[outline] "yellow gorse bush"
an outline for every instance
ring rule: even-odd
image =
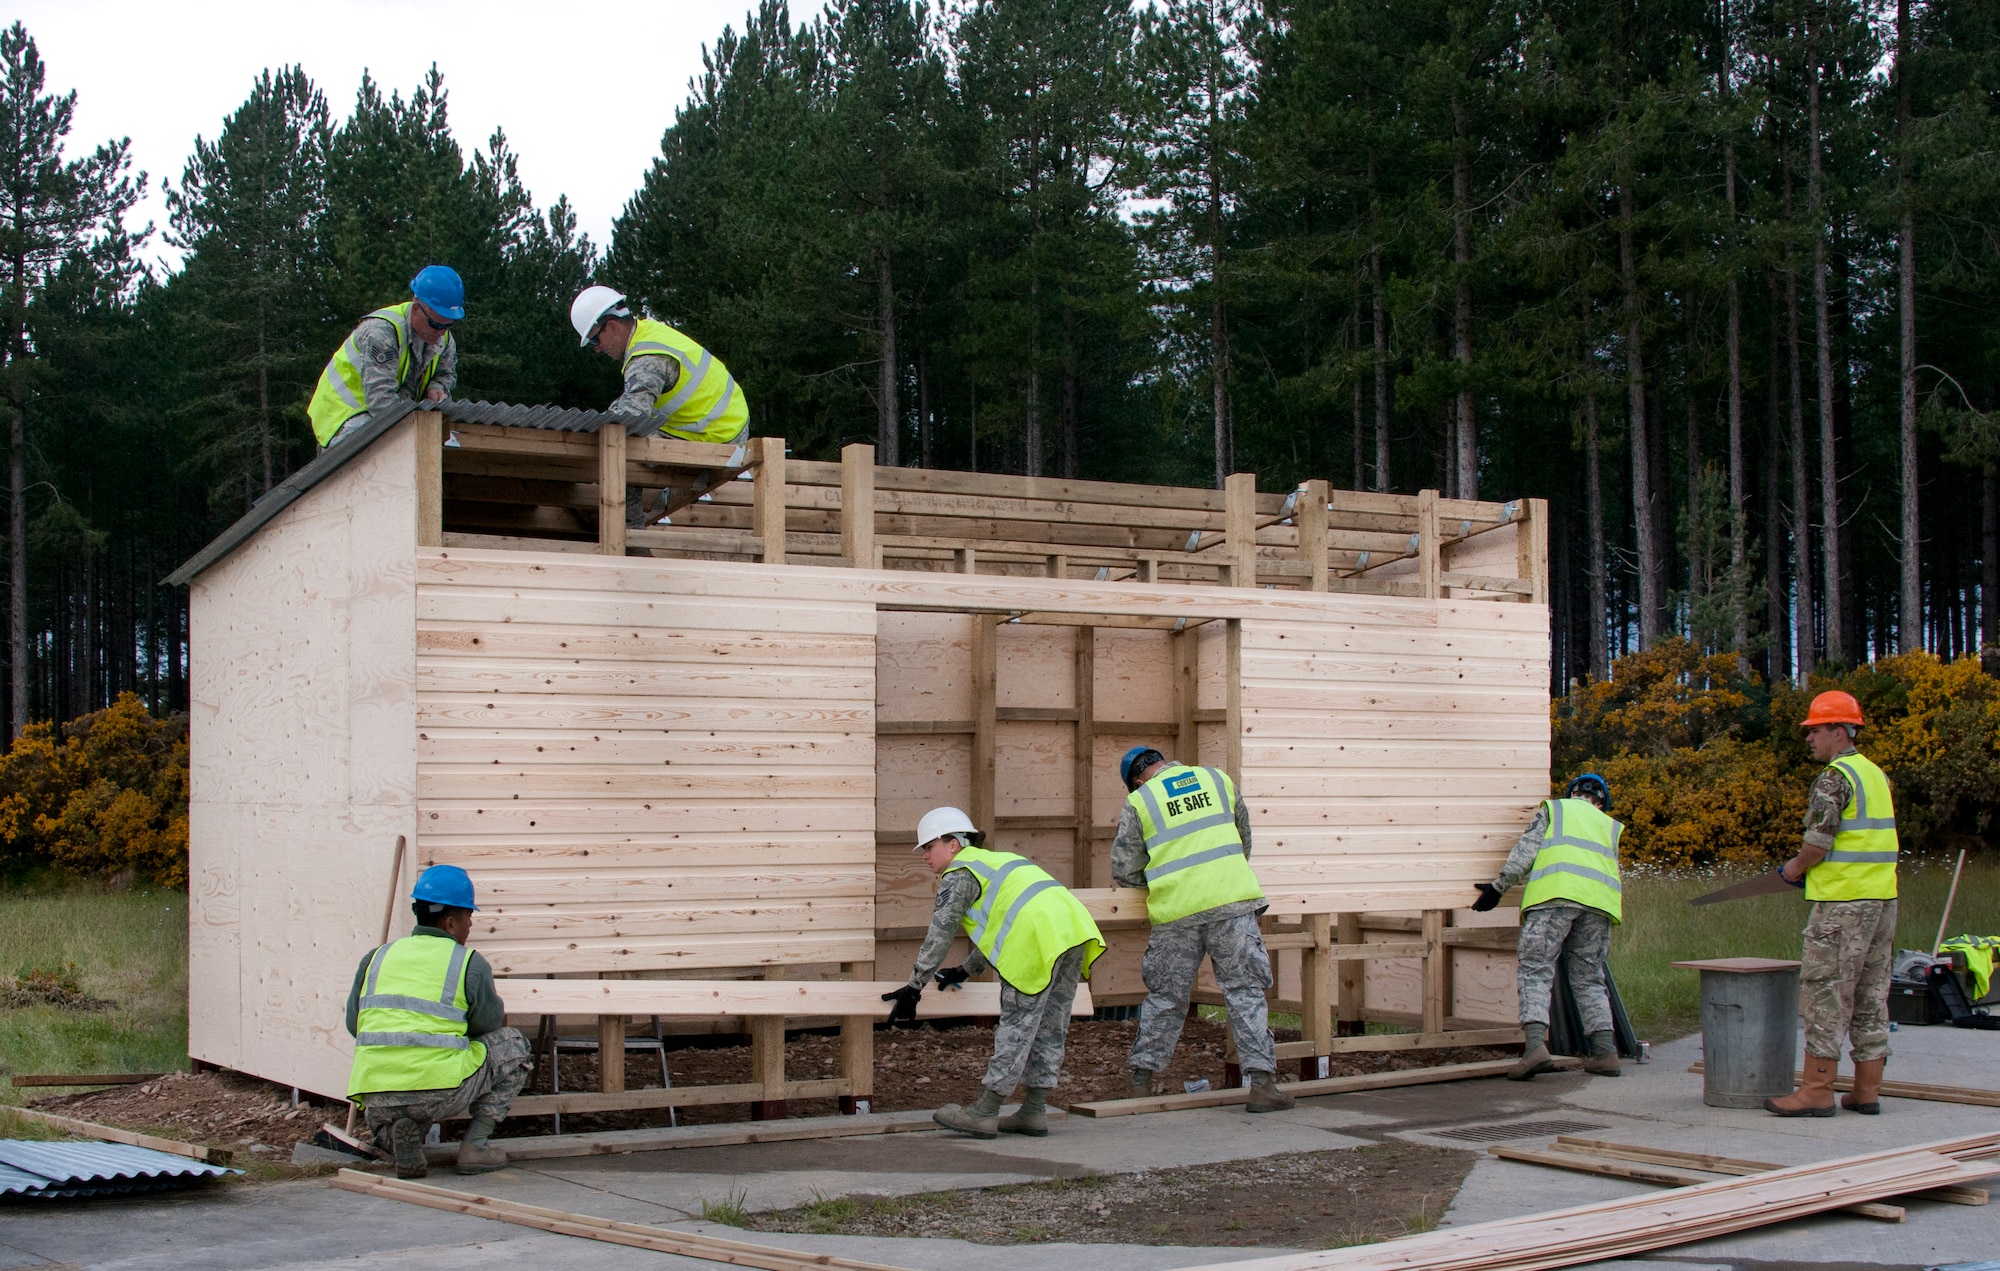
[[[107,876],[129,869],[170,887],[185,884],[187,871],[188,807],[188,749],[185,717],[152,718],[135,695],[126,692],[110,707],[58,726],[47,722],[31,724],[0,759],[0,848],[9,861],[52,865],[70,873]]]

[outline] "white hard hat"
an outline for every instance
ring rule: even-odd
[[[579,336],[581,345],[588,346],[591,341],[591,334],[602,319],[624,305],[626,297],[612,288],[600,285],[591,285],[580,292],[573,302],[570,313],[571,321]]]
[[[918,852],[935,840],[946,835],[956,835],[963,844],[976,845],[981,835],[965,812],[955,807],[939,807],[921,817],[917,832],[917,842],[913,850]]]

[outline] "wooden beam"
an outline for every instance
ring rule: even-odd
[[[1549,1166],[1597,1176],[1611,1177],[1675,1187],[1694,1186],[1714,1181],[1704,1174],[1655,1164],[1624,1163],[1612,1160],[1600,1160],[1566,1151],[1518,1148],[1506,1145],[1496,1145],[1488,1149],[1490,1154],[1500,1159]],[[1842,1211],[1877,1220],[1898,1223],[1905,1221],[1906,1211],[1903,1207],[1876,1202],[1866,1202],[1843,1207]]]
[[[1344,1093],[1502,1076],[1514,1065],[1511,1059],[1284,1083],[1279,1088],[1300,1098]],[[1243,1103],[1247,1098],[1247,1089],[1238,1086],[1186,1094],[1176,1094],[1072,1104],[1068,1110],[1074,1115],[1102,1118],[1225,1106]]]
[[[1332,1053],[1384,1052],[1461,1047],[1513,1045],[1524,1041],[1524,1032],[1518,1025],[1484,1029],[1451,1029],[1421,1032],[1337,1037],[1332,1042]]]
[[[1697,1170],[1734,1176],[1744,1176],[1784,1168],[1781,1164],[1733,1158],[1640,1145],[1631,1145],[1559,1135],[1553,1146],[1565,1152],[1621,1160],[1686,1167]],[[1980,1188],[1951,1186],[1913,1194],[1918,1198],[1976,1207],[1990,1204],[1990,1192]]]
[[[512,1016],[555,1015],[598,1015],[613,1010],[622,1015],[783,1017],[867,1015],[878,1020],[886,1017],[891,1005],[880,996],[902,986],[902,982],[835,980],[704,980],[556,979],[497,976],[496,987]],[[999,984],[974,981],[949,994],[928,993],[919,1004],[919,1018],[999,1015]],[[1073,1013],[1087,1015],[1093,1011],[1087,985],[1080,988]],[[1144,891],[1118,893],[1143,898]],[[1142,898],[1137,912],[1144,913]]]
[[[128,1085],[141,1084],[163,1077],[166,1073],[50,1074],[16,1075],[11,1078],[12,1087],[78,1087]]]
[[[1256,587],[1256,476],[1249,473],[1236,473],[1228,476],[1225,483],[1227,551],[1233,585],[1241,587]]]
[[[1226,625],[1224,681],[1225,692],[1224,743],[1224,769],[1239,784],[1243,778],[1243,737],[1242,704],[1243,657],[1242,624],[1239,619],[1229,619]],[[1247,793],[1239,790],[1239,797],[1247,797]],[[1190,756],[1184,762],[1196,762]]]
[[[1198,740],[1196,711],[1198,694],[1198,652],[1196,632],[1182,629],[1172,636],[1172,693],[1176,718],[1175,759],[1182,763],[1193,764],[1198,762]]]
[[[600,1082],[599,1091],[608,1094],[622,1092],[626,1089],[625,1057],[626,1017],[622,1015],[599,1015],[598,1020]]]
[[[625,456],[627,435],[622,425],[610,421],[597,429],[599,469],[598,476],[598,554],[623,557],[626,552],[626,483]]]
[[[1526,510],[1525,519],[1518,530],[1517,568],[1522,579],[1528,580],[1531,589],[1524,598],[1528,603],[1549,604],[1548,549],[1548,504],[1546,499],[1526,499],[1524,505]]]
[[[1095,628],[1091,626],[1074,627],[1074,695],[1076,703],[1076,723],[1073,742],[1073,801],[1075,822],[1070,887],[1091,888],[1094,846],[1092,837],[1095,736]]]
[[[975,826],[988,827],[993,824],[995,812],[995,772],[997,720],[997,617],[983,614],[976,619],[971,671],[974,711],[970,783],[972,807],[968,810]]]
[[[443,448],[444,432],[442,415],[433,409],[414,412],[416,508],[416,545],[420,547],[443,547]]]
[[[1424,1034],[1444,1032],[1444,1021],[1450,1010],[1451,984],[1449,973],[1450,951],[1443,945],[1443,936],[1449,911],[1433,909],[1422,912],[1423,942],[1427,949],[1423,961],[1422,1010]]]
[[[848,1015],[841,1018],[839,1073],[849,1087],[841,1096],[841,1112],[851,1114],[868,1113],[872,1107],[874,1064],[873,1042],[875,1017],[871,1015]],[[875,962],[853,962],[846,968],[851,980],[866,982],[874,980]]]
[[[855,1115],[846,1114],[788,1119],[782,1122],[733,1122],[554,1135],[537,1135],[493,1139],[493,1145],[506,1150],[513,1161],[561,1159],[645,1152],[936,1131],[931,1112],[925,1111]],[[428,1147],[426,1154],[433,1164],[449,1164],[457,1144]],[[1051,1122],[1067,1117],[1063,1109],[1049,1108]],[[799,1087],[839,1083],[795,1083]]]
[[[233,1157],[232,1150],[182,1142],[32,1109],[13,1107],[0,1110],[0,1117],[10,1113],[74,1135],[145,1148],[220,1165],[229,1165]]]
[[[1421,595],[1426,598],[1436,599],[1442,596],[1441,572],[1441,541],[1438,510],[1438,491],[1424,490],[1418,494],[1418,549]]]
[[[1296,512],[1299,540],[1298,555],[1311,569],[1307,586],[1309,590],[1327,591],[1330,577],[1328,531],[1329,483],[1323,480],[1309,480],[1301,487]]]
[[[753,482],[754,513],[753,524],[755,535],[761,542],[763,562],[769,564],[787,564],[785,487],[786,471],[785,443],[783,437],[759,437],[751,443],[756,466]]]
[[[1339,1036],[1353,1036],[1365,1032],[1363,1013],[1365,1001],[1365,961],[1350,958],[1337,959],[1337,982],[1336,1009],[1338,1021],[1336,1031]],[[1351,950],[1362,943],[1361,914],[1343,912],[1337,916],[1334,936],[1337,949]]]
[[[876,557],[875,529],[874,446],[856,442],[843,448],[841,465],[840,520],[843,558],[851,568],[873,569]]]
[[[1311,944],[1301,950],[1301,1009],[1303,1038],[1312,1049],[1315,1070],[1305,1075],[1315,1078],[1326,1075],[1317,1062],[1319,1057],[1331,1055],[1333,1042],[1332,923],[1330,914],[1305,915],[1305,923]]]
[[[581,1091],[518,1097],[509,1108],[509,1118],[543,1115],[593,1113],[753,1103],[768,1097],[768,1087],[755,1081],[708,1086],[654,1087],[613,1092]],[[845,1076],[811,1081],[786,1083],[779,1097],[803,1099],[846,1096],[849,1084]]]

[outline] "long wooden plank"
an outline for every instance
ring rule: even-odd
[[[1501,1076],[1513,1066],[1514,1060],[1501,1060],[1283,1083],[1279,1088],[1298,1097],[1307,1097]],[[1247,1100],[1247,1088],[1238,1087],[1183,1094],[1071,1104],[1071,1114],[1102,1118],[1235,1105]]]
[[[886,1016],[891,1006],[881,996],[903,987],[901,981],[555,980],[497,977],[496,987],[510,1014],[723,1016]],[[971,982],[957,990],[927,992],[918,1005],[919,1018],[943,1018],[1000,1014],[1000,984],[993,982]],[[1071,1014],[1088,1016],[1094,1010],[1088,986],[1080,986]]]
[[[15,1107],[6,1110],[11,1113],[75,1135],[151,1149],[219,1165],[229,1165],[234,1153],[229,1149],[187,1143],[27,1108]]]
[[[329,1183],[335,1188],[451,1212],[483,1217],[551,1232],[697,1259],[773,1271],[803,1271],[807,1268],[839,1268],[843,1271],[901,1271],[887,1265],[795,1251],[544,1208],[407,1181],[383,1178],[344,1168]]]
[[[729,1083],[720,1085],[566,1092],[554,1095],[530,1095],[518,1097],[509,1108],[510,1117],[740,1104],[772,1098],[797,1099],[832,1098],[849,1093],[850,1083],[844,1078],[826,1078],[807,1081],[777,1083],[778,1091],[760,1082]]]
[[[167,1074],[155,1072],[151,1073],[46,1074],[16,1075],[10,1080],[13,1087],[74,1087],[142,1084],[157,1079]]]
[[[1984,1089],[1885,1080],[1881,1086],[1881,1094],[1890,1097],[2000,1107],[2000,1091]],[[1854,1081],[1851,1076],[1837,1076],[1833,1087],[1838,1091],[1852,1091]],[[1705,1066],[1703,1061],[1697,1061],[1687,1069],[1690,1074],[1702,1075]],[[1802,1084],[1805,1077],[1803,1070],[1795,1072],[1794,1081]]]
[[[709,1125],[648,1128],[578,1134],[524,1136],[493,1140],[494,1145],[507,1151],[511,1160],[547,1160],[709,1147],[814,1140],[934,1131],[937,1127],[930,1111],[792,1118],[770,1122],[733,1122]],[[456,1145],[428,1148],[427,1154],[434,1164],[450,1163]],[[1067,1115],[1060,1109],[1051,1107],[1048,1114],[1052,1123]]]
[[[1518,1148],[1499,1144],[1488,1149],[1490,1154],[1501,1159],[1548,1166],[1588,1174],[1677,1187],[1698,1185],[1714,1180],[1702,1173],[1661,1164],[1630,1163],[1620,1160],[1600,1160],[1566,1151]],[[1876,1220],[1897,1223],[1905,1222],[1907,1212],[1903,1207],[1879,1202],[1865,1202],[1847,1206],[1841,1211]]]
[[[1676,1167],[1682,1166],[1706,1172],[1742,1176],[1784,1168],[1780,1163],[1755,1161],[1645,1146],[1621,1144],[1568,1136],[1558,1136],[1555,1145],[1566,1152]],[[1919,1198],[1971,1206],[1983,1206],[1989,1203],[1990,1195],[1984,1188],[1950,1187],[1918,1193]]]

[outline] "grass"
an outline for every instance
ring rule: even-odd
[[[0,1074],[162,1071],[186,1068],[187,906],[185,893],[173,891],[108,892],[78,888],[0,893],[0,975],[10,979],[34,969],[52,969],[74,963],[85,993],[111,1003],[105,1009],[81,1010],[45,1005],[0,1009]],[[0,1104],[63,1091],[49,1088],[19,1090],[0,1084]]]
[[[1799,893],[1756,897],[1695,908],[1688,901],[1738,879],[1735,875],[1628,874],[1624,881],[1624,924],[1614,929],[1610,962],[1622,1000],[1640,1038],[1663,1041],[1699,1030],[1699,973],[1671,966],[1673,961],[1729,956],[1798,957],[1809,908]],[[1953,859],[1905,859],[1899,866],[1898,948],[1929,949],[1934,941],[1951,879]],[[1967,858],[1947,933],[2000,934],[2000,860]]]
[[[747,1226],[747,1189],[730,1192],[722,1201],[711,1201],[703,1198],[700,1203],[700,1218],[704,1221],[740,1228]]]

